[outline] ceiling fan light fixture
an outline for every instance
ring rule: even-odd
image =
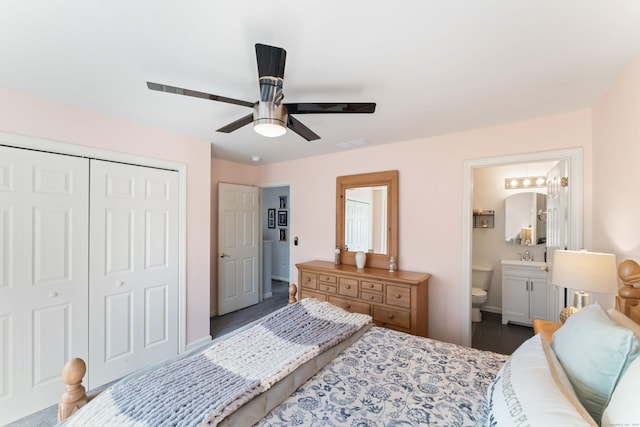
[[[263,136],[272,138],[281,136],[286,133],[286,128],[283,123],[279,120],[270,118],[262,118],[254,121],[254,131],[259,134]]]

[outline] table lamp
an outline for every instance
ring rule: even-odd
[[[563,324],[568,317],[590,303],[590,296],[588,292],[606,293],[613,294],[617,289],[617,276],[615,255],[611,254],[582,251],[556,250],[554,254],[552,269],[552,285],[579,290],[575,292],[573,306],[565,307],[560,314],[560,319]]]

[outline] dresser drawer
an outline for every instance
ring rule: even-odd
[[[357,301],[353,301],[333,296],[329,296],[328,299],[329,302],[350,312],[366,314],[370,314],[370,305],[362,302]]]
[[[301,282],[300,284],[302,288],[311,289],[317,289],[317,273],[303,272],[301,274]]]
[[[410,288],[392,285],[387,285],[386,292],[386,303],[390,305],[409,308],[411,307],[411,292]]]
[[[297,264],[298,298],[312,298],[330,302],[350,312],[365,313],[371,315],[376,325],[421,336],[428,336],[428,274],[397,270],[391,275],[387,269],[369,267],[363,270],[357,270],[355,266],[324,261],[312,261]]]
[[[309,298],[315,298],[319,300],[320,301],[327,301],[327,296],[328,295],[317,292],[311,291],[304,289],[299,290],[300,295],[300,299]]]
[[[373,318],[376,323],[382,325],[392,325],[397,326],[403,328],[410,328],[411,323],[410,318],[410,313],[404,311],[378,306],[373,306]]]
[[[337,292],[337,286],[328,284],[321,282],[318,284],[318,290],[321,291],[334,294]]]
[[[361,299],[371,302],[382,303],[383,301],[383,295],[374,293],[368,292],[363,291],[361,294]]]
[[[383,284],[380,282],[374,282],[362,280],[361,285],[362,291],[382,292],[383,288]]]
[[[337,277],[333,275],[330,275],[319,273],[318,278],[320,282],[323,282],[333,284],[335,285],[337,282]]]
[[[358,295],[358,280],[344,277],[339,277],[339,283],[338,290],[340,295],[355,297],[359,296]]]

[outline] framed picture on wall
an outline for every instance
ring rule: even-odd
[[[278,210],[278,226],[287,226],[287,211],[280,210],[279,212]]]
[[[287,206],[287,197],[286,195],[284,196],[279,196],[279,208],[281,209],[285,209]]]
[[[286,241],[286,229],[279,229],[279,241]]]
[[[268,209],[268,228],[273,229],[275,228],[275,222],[276,210],[274,209]]]

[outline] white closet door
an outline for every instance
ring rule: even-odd
[[[0,425],[57,402],[64,387],[60,379],[61,368],[70,357],[87,357],[88,313],[88,256],[88,160],[79,158],[0,146]]]
[[[164,170],[93,160],[91,164],[90,219],[90,320],[88,384],[92,388],[121,377],[135,370],[178,354],[178,234],[179,180],[178,173]]]

